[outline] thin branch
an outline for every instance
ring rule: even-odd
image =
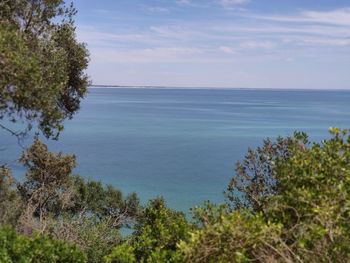
[[[0,128],[10,133],[11,135],[16,137],[18,142],[18,145],[23,149],[25,149],[25,147],[22,143],[23,137],[25,136],[26,132],[22,132],[18,131],[17,132],[10,129],[0,123]]]

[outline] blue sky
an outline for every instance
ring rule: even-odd
[[[142,0],[77,0],[73,2],[79,11],[76,19],[78,39],[86,42],[91,54],[91,60],[88,72],[95,84],[218,87],[302,89],[350,89],[350,0]]]

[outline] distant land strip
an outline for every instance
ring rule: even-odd
[[[221,89],[225,89],[229,90],[230,89],[241,90],[245,90],[249,89],[250,90],[254,90],[254,88],[241,88],[235,87],[237,88],[227,87],[212,87],[206,86],[208,87],[202,86],[169,86],[149,85],[115,85],[97,84],[93,84],[89,86],[93,88],[122,88],[149,89],[216,89],[220,90]]]
[[[224,87],[202,86],[170,86],[148,85],[123,85],[101,84],[92,84],[88,86],[94,88],[132,88],[139,89],[137,88],[148,89],[211,89],[216,90],[214,89],[221,90],[241,90],[260,91],[258,90],[265,91],[263,90],[272,91],[311,91],[309,92],[316,91],[342,91],[349,92],[350,88],[348,89],[334,89],[330,88],[328,89],[308,88],[310,89],[302,88],[262,88],[240,87]]]
[[[91,87],[95,87],[116,88],[157,88],[176,89],[212,89],[216,88],[221,89],[233,89],[230,87],[201,87],[189,86],[169,86],[151,85],[120,85],[102,84],[93,84],[89,86]]]

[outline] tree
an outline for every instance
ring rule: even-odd
[[[311,147],[301,149],[297,147],[292,149],[292,157],[285,161],[278,160],[276,168],[277,179],[280,185],[280,192],[269,200],[266,210],[267,216],[272,220],[278,220],[284,227],[284,234],[288,239],[288,243],[293,251],[306,261],[312,262],[317,258],[319,262],[348,262],[350,258],[350,249],[348,245],[350,241],[350,142],[349,131],[336,128],[330,128],[332,137],[319,143],[313,143]]]
[[[35,227],[37,220],[40,224],[49,216],[53,216],[58,217],[72,204],[74,196],[74,191],[69,185],[71,173],[76,164],[75,156],[71,155],[67,155],[52,153],[48,151],[48,147],[37,138],[35,138],[33,145],[26,150],[19,161],[28,169],[25,175],[25,181],[18,183],[18,189],[23,201],[25,205],[20,220],[23,225],[27,231],[31,231]]]
[[[77,13],[72,5],[68,6],[61,0],[2,0],[0,5],[0,111],[1,127],[21,139],[34,125],[38,126],[45,136],[56,139],[63,127],[62,120],[72,117],[79,108],[81,98],[85,96],[89,82],[84,72],[88,65],[88,52],[84,45],[76,40],[73,16]],[[24,129],[17,131],[9,122],[24,124]]]
[[[79,176],[71,177],[71,186],[75,192],[74,204],[69,208],[69,212],[73,214],[88,215],[94,215],[99,219],[108,219],[110,227],[115,228],[119,228],[133,222],[139,215],[140,203],[139,199],[135,193],[124,196],[122,192],[111,185],[104,186],[101,182],[91,181],[87,181]]]
[[[348,245],[350,241],[350,138],[347,130],[331,128],[332,137],[319,143],[308,144],[292,143],[288,145],[288,156],[281,155],[274,159],[272,178],[275,182],[276,191],[257,198],[260,205],[246,208],[238,207],[231,209],[211,205],[196,210],[196,216],[200,223],[200,228],[190,233],[191,239],[181,241],[179,246],[185,262],[350,262],[350,250]],[[250,169],[253,173],[257,172],[257,167]],[[250,201],[250,195],[242,196]]]
[[[123,263],[142,262],[177,262],[180,260],[177,248],[177,243],[181,240],[186,240],[188,236],[188,233],[192,226],[187,221],[184,214],[167,208],[163,198],[157,198],[149,202],[147,207],[144,210],[135,228],[135,231],[130,240],[116,247],[110,255],[106,256],[106,261],[109,262]]]
[[[65,155],[61,153],[53,153],[49,151],[48,147],[36,137],[33,144],[23,153],[20,162],[28,169],[23,180],[12,185],[8,171],[4,167],[0,176],[0,211],[7,212],[0,216],[0,223],[10,224],[22,233],[30,234],[36,232],[47,234],[76,245],[87,254],[89,262],[100,262],[103,256],[109,253],[121,241],[119,230],[123,227],[127,227],[135,222],[139,214],[140,205],[137,195],[133,193],[124,197],[122,192],[110,185],[105,186],[98,182],[84,180],[81,176],[71,174],[76,164],[75,155]]]
[[[279,183],[276,174],[276,164],[277,160],[286,160],[290,157],[292,148],[296,147],[305,148],[309,143],[307,135],[303,133],[296,132],[293,137],[278,137],[275,142],[270,139],[264,140],[263,145],[254,150],[254,149],[249,148],[247,154],[242,162],[238,161],[236,164],[236,175],[231,179],[226,191],[225,195],[230,206],[235,209],[246,208],[258,212],[262,212],[266,198],[279,192]]]

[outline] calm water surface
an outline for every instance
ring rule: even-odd
[[[184,210],[209,199],[215,202],[223,201],[223,192],[234,173],[235,162],[243,158],[248,146],[258,146],[264,138],[292,134],[294,130],[307,131],[313,140],[320,140],[328,136],[327,129],[332,126],[343,127],[350,127],[350,92],[340,91],[286,91],[256,90],[152,89],[111,89],[93,88],[82,104],[81,110],[73,120],[65,122],[66,128],[58,142],[48,142],[52,150],[77,154],[78,165],[75,172],[89,178],[112,184],[126,192],[136,191],[143,201],[161,195],[165,197],[171,207]],[[0,141],[3,149],[0,153],[1,162],[15,159],[20,151],[15,140],[2,131]],[[21,167],[14,165],[14,170],[17,175],[24,171]]]

